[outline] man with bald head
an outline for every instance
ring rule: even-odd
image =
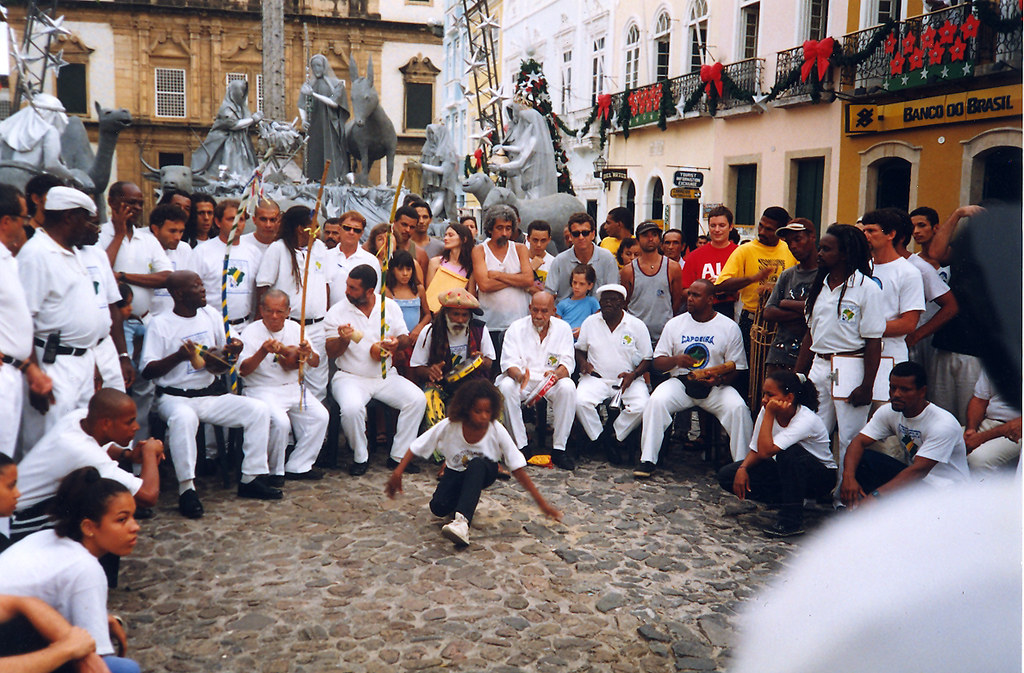
[[[566,446],[575,413],[576,399],[576,388],[569,377],[575,367],[575,355],[572,330],[568,323],[555,316],[555,301],[553,295],[545,291],[534,293],[529,305],[529,315],[512,322],[506,331],[500,359],[501,375],[495,380],[505,399],[505,421],[519,449],[527,447],[527,437],[521,409],[522,402],[529,400],[535,391],[551,385],[543,396],[552,406],[554,417],[554,431],[552,441],[552,460],[557,467],[568,470],[575,470],[575,463]]]
[[[26,455],[18,465],[18,488],[22,492],[12,522],[12,539],[16,540],[38,530],[50,527],[49,508],[63,478],[72,471],[84,467],[95,467],[102,477],[120,482],[132,493],[139,507],[152,507],[157,503],[159,492],[158,464],[164,457],[163,443],[151,438],[131,444],[138,428],[135,403],[127,394],[111,388],[102,388],[92,396],[87,407],[73,411],[60,420]],[[118,465],[129,462],[141,466],[140,476],[136,477],[131,470],[124,470]]]
[[[277,238],[281,220],[281,213],[280,206],[274,201],[270,199],[261,199],[257,205],[253,217],[254,231],[241,236],[243,242],[252,245],[260,251],[261,255],[265,253],[269,247]]]
[[[229,365],[242,349],[242,343],[236,339],[226,341],[220,313],[208,306],[202,278],[190,271],[175,271],[167,278],[168,289],[174,302],[173,310],[153,317],[147,331],[140,363],[142,377],[155,381],[157,397],[155,408],[168,425],[167,438],[179,484],[179,511],[189,519],[203,516],[203,509],[196,492],[194,482],[197,455],[196,434],[200,422],[244,429],[242,475],[238,490],[239,497],[263,499],[281,499],[282,492],[268,483],[268,447],[270,427],[270,412],[265,403],[256,399],[229,394],[219,376],[227,372]]]

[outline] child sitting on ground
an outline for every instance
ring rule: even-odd
[[[574,339],[578,338],[581,325],[586,318],[598,312],[600,307],[597,299],[590,294],[596,282],[596,271],[590,264],[580,263],[573,270],[571,276],[571,284],[572,296],[562,300],[556,305],[556,314],[571,326]]]
[[[498,476],[498,460],[503,459],[517,480],[531,495],[545,514],[559,521],[563,514],[544,499],[526,472],[526,461],[507,431],[497,420],[502,408],[502,398],[497,388],[487,380],[479,379],[466,382],[455,393],[448,407],[448,417],[417,438],[387,481],[385,492],[391,498],[402,491],[402,474],[414,457],[428,458],[436,449],[443,453],[447,466],[428,505],[435,516],[444,517],[454,513],[454,519],[442,528],[442,533],[460,547],[469,545],[469,527],[483,489],[491,485]]]

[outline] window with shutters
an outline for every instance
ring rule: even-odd
[[[156,117],[185,118],[186,114],[185,70],[172,68],[155,68]]]

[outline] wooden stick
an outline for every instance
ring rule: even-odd
[[[391,227],[388,228],[384,247],[385,253],[382,261],[380,303],[380,339],[382,343],[386,334],[385,305],[385,280],[389,264],[391,252],[391,233],[394,223],[401,191],[405,177],[405,169],[403,166],[395,192],[390,218]],[[382,378],[386,378],[387,368],[387,359],[383,352],[381,354],[381,368]]]
[[[332,161],[328,158],[325,162],[316,202],[311,218],[310,225],[307,229],[308,234],[307,249],[302,280],[300,318],[300,333],[299,346],[304,341],[307,291],[310,263],[314,245],[319,234],[318,216],[321,207],[325,181]],[[300,397],[300,410],[303,406],[304,390],[304,380],[303,361],[300,357],[298,368],[299,384],[303,389],[303,393]]]

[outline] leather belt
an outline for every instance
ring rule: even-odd
[[[6,364],[10,364],[14,366],[17,370],[23,370],[28,365],[27,361],[17,359],[8,355],[4,355],[0,357],[0,361]]]
[[[306,318],[303,325],[307,326],[321,322],[326,318],[321,317],[319,318]],[[289,320],[293,320],[291,321],[302,324],[302,322],[298,319],[293,317],[289,317]]]
[[[86,348],[77,348],[65,346],[58,346],[55,352],[58,355],[64,355],[81,356],[90,351]],[[34,338],[34,343],[36,347],[46,348],[46,341],[39,338]]]
[[[849,352],[831,353],[814,353],[815,357],[828,361],[831,361],[834,356],[859,356],[864,354],[864,349],[859,349],[861,350]]]
[[[229,320],[228,323],[230,325],[236,325],[241,324],[249,320],[250,316],[246,315],[248,316],[234,320]]]
[[[226,393],[226,389],[222,383],[218,381],[208,387],[200,389],[181,389],[170,387],[156,386],[156,392],[159,396],[164,394],[179,397],[191,398],[222,395]]]

